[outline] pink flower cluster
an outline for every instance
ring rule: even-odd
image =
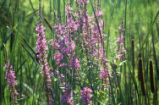
[[[36,48],[37,58],[39,58],[39,62],[44,60],[47,56],[46,55],[46,50],[48,50],[48,46],[47,48],[46,44],[45,31],[44,33],[45,29],[45,28],[42,24],[38,24],[36,27],[36,31],[38,32],[37,37],[38,38],[36,43],[37,47]]]
[[[66,84],[65,83],[64,89],[61,91],[63,92],[62,99],[61,99],[63,104],[66,103],[71,105],[75,103],[74,102],[72,99],[73,94],[72,94],[70,85]]]
[[[74,52],[76,45],[73,39],[75,37],[75,33],[76,33],[79,26],[77,22],[73,19],[72,14],[72,8],[69,6],[66,7],[66,12],[67,20],[66,24],[59,24],[55,26],[57,34],[57,39],[52,41],[53,50],[57,51],[56,52],[54,56],[55,61],[56,59],[56,64],[58,64],[62,67],[67,65],[67,63],[63,62],[64,57],[71,58],[72,56],[72,59],[70,59],[70,64],[69,64],[72,69],[78,69],[76,68],[80,67],[79,61],[78,61],[77,57],[73,56],[76,54]]]
[[[104,83],[110,82],[108,81],[108,77],[110,76],[110,70],[108,68],[108,62],[107,64],[108,60],[107,58],[103,58],[102,61],[102,65],[100,69],[100,76]]]
[[[70,61],[70,67],[76,69],[80,67],[79,61],[78,60],[75,54],[74,54],[71,60]]]
[[[87,50],[88,54],[92,55],[92,56],[98,60],[101,60],[101,65],[98,65],[101,67],[100,72],[101,72],[100,75],[101,79],[105,81],[106,83],[107,77],[108,77],[110,73],[109,73],[107,61],[109,60],[105,57],[104,45],[103,47],[104,39],[106,36],[103,31],[104,29],[103,25],[104,23],[101,17],[102,17],[102,11],[98,8],[95,15],[94,13],[93,16],[89,16],[87,13],[87,7],[86,9],[87,3],[83,2],[88,0],[83,0],[79,1],[79,0],[77,2],[77,6],[79,9],[77,13],[78,14],[80,23],[79,23],[82,30],[82,32],[81,32],[83,36],[82,41],[84,43],[83,47]],[[98,25],[97,23],[98,20]]]
[[[102,11],[98,10],[95,15],[91,16],[90,17],[87,13],[87,8],[88,0],[80,0],[80,1],[78,0],[77,3],[78,10],[77,11],[77,15],[79,20],[78,20],[80,28],[81,28],[83,37],[81,40],[83,41],[84,45],[83,47],[87,49],[88,53],[92,55],[96,58],[103,58],[104,56],[103,48],[102,43],[102,39],[104,42],[103,38],[104,39],[106,35],[104,34],[103,33],[103,20],[101,19],[102,13]],[[96,17],[99,24],[99,28],[96,21]]]
[[[124,37],[122,33],[124,30],[122,26],[121,25],[118,27],[119,31],[119,37],[116,41],[118,45],[118,50],[117,48],[118,53],[117,58],[119,60],[123,60],[125,57],[126,51],[124,47]]]
[[[92,94],[91,95],[92,91],[90,88],[86,87],[84,87],[82,91],[81,89],[81,100],[85,103],[83,104],[87,105],[91,104],[91,100],[89,99],[91,99],[93,95]]]
[[[36,54],[37,52],[37,58],[39,58],[39,62],[42,64],[41,69],[41,73],[44,73],[45,83],[46,89],[46,93],[48,98],[47,101],[48,99],[48,104],[51,105],[53,104],[53,101],[51,91],[52,88],[51,87],[50,68],[47,60],[47,56],[46,51],[48,48],[46,45],[45,31],[44,33],[45,28],[42,24],[38,24],[36,27],[36,31],[38,32],[37,37],[38,39],[36,43],[37,45],[37,49]]]
[[[92,28],[91,33],[92,37],[90,39],[92,40],[90,41],[94,43],[90,44],[92,45],[93,53],[92,53],[96,58],[99,57],[101,59],[105,56],[103,47],[105,47],[101,44],[104,43],[104,39],[106,36],[103,32],[103,20],[101,19],[102,13],[103,12],[99,10],[98,12],[97,10],[96,17],[97,19],[99,24],[99,28],[95,20],[95,16],[93,16],[93,22],[91,26],[91,30]]]
[[[16,78],[15,73],[14,73],[12,65],[9,64],[11,63],[7,63],[5,66],[6,70],[5,79],[7,79],[8,83],[8,87],[10,88],[10,91],[13,97],[12,96],[13,102],[15,105],[17,100],[16,99],[16,95],[17,97],[18,93],[15,87],[17,84],[17,80],[15,80]]]

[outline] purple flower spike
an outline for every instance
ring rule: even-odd
[[[59,64],[61,60],[62,62],[63,58],[63,55],[58,51],[57,51],[54,56],[54,60],[55,59],[57,64]]]
[[[67,103],[71,105],[75,103],[74,102],[72,99],[73,94],[71,93],[71,89],[70,85],[66,84],[64,89],[61,91],[63,92],[62,99],[61,98],[62,103]]]
[[[8,81],[8,87],[16,86],[17,85],[17,81],[14,79],[16,78],[15,74],[13,70],[13,68],[9,63],[5,65],[6,71],[6,77],[5,77]],[[17,92],[16,91],[16,93],[17,93]]]
[[[124,60],[126,52],[124,45],[124,37],[122,33],[124,30],[121,24],[118,28],[119,30],[119,37],[116,41],[118,45],[118,50],[117,48],[118,53],[117,58],[119,60]]]
[[[108,68],[103,69],[105,68],[101,67],[100,72],[100,76],[102,80],[103,80],[109,77],[109,70],[106,69]]]
[[[91,100],[89,99],[91,99],[93,95],[92,94],[91,95],[92,91],[90,88],[86,87],[85,86],[83,90],[81,90],[81,100],[85,103],[83,104],[87,105],[91,104]]]
[[[76,56],[75,53],[70,61],[70,67],[76,70],[76,69],[80,67],[79,61]]]
[[[41,73],[43,73],[45,77],[45,81],[44,79],[46,86],[46,94],[48,102],[47,102],[49,105],[53,105],[53,99],[51,95],[52,95],[51,92],[52,88],[51,87],[51,80],[50,76],[51,78],[49,63],[48,65],[47,58],[46,50],[48,50],[48,46],[47,48],[46,44],[45,31],[44,33],[45,29],[45,28],[42,24],[38,24],[36,27],[36,31],[38,32],[37,37],[37,43],[36,41],[37,46],[36,48],[37,58],[39,58],[39,62],[40,62],[42,66],[41,67]],[[58,47],[59,46],[55,43],[52,44],[55,45]]]
[[[9,64],[11,63],[7,63],[5,66],[6,70],[5,78],[8,82],[8,86],[12,95],[12,97],[13,105],[17,105],[17,95],[19,94],[16,89],[15,87],[17,84],[17,80],[15,80],[16,77],[14,72],[13,69],[13,67]]]
[[[48,55],[45,55],[47,49],[48,51],[48,46],[47,48],[46,44],[45,31],[44,33],[45,27],[43,25],[39,24],[36,26],[36,31],[38,32],[37,37],[38,38],[36,43],[37,45],[36,49],[37,48],[36,52],[37,54],[37,58],[39,58],[39,62],[44,60],[47,56]]]
[[[69,6],[67,6],[66,8],[66,12],[67,16],[68,14],[72,14],[72,8]]]

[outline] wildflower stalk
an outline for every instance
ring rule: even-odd
[[[5,57],[6,62],[5,66],[6,70],[5,73],[5,78],[8,82],[8,86],[10,90],[12,103],[13,105],[17,105],[18,104],[17,101],[17,95],[19,94],[16,89],[15,87],[17,84],[17,80],[15,80],[16,76],[13,70],[12,64],[11,66],[8,60],[8,58],[7,51],[5,46],[4,44],[5,51],[5,55],[6,59]]]
[[[15,74],[13,70],[13,68],[8,61],[5,66],[6,70],[6,77],[5,77],[8,81],[8,86],[10,90],[11,94],[11,98],[13,103],[11,104],[16,105],[17,105],[17,95],[19,94],[16,89],[15,86],[17,85],[17,81],[14,79],[16,78]]]
[[[38,38],[37,43],[37,56],[41,65],[41,73],[45,74],[44,75],[44,82],[46,91],[47,101],[48,105],[52,105],[53,101],[51,91],[52,90],[51,85],[50,70],[50,69],[47,59],[46,50],[48,49],[46,45],[45,44],[46,40],[45,37],[44,29],[45,29],[40,23],[36,28],[36,30],[40,33],[38,34],[37,35]]]
[[[40,64],[41,62],[41,73],[45,74],[44,75],[45,93],[46,91],[47,104],[49,105],[53,105],[53,100],[52,93],[51,82],[50,73],[50,69],[47,59],[46,51],[48,48],[46,45],[45,31],[44,33],[45,28],[42,24],[41,19],[42,15],[41,8],[41,0],[39,0],[39,23],[36,27],[36,31],[38,32],[37,37],[38,39],[36,45],[37,43],[37,59],[38,57]]]

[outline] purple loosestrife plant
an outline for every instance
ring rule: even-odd
[[[106,77],[107,79],[109,75],[109,70],[105,69],[103,68],[105,67],[101,67],[100,70],[101,74],[100,75],[101,79],[105,81]]]
[[[88,2],[87,4],[87,0],[77,0],[77,2],[76,3],[78,8],[80,8],[81,9],[77,11],[79,17],[80,15],[83,17],[80,17],[80,24],[82,31],[83,38],[82,40],[84,44],[83,47],[88,51],[85,53],[92,55],[96,60],[100,60],[101,62],[101,64],[99,64],[100,68],[100,76],[101,78],[104,82],[106,84],[108,77],[110,73],[109,69],[108,68],[108,60],[105,56],[105,53],[103,43],[105,42],[102,42],[106,36],[103,31],[104,29],[103,25],[104,23],[101,17],[102,17],[102,12],[99,7],[97,10],[95,15],[94,13],[92,17],[90,17],[87,13],[87,7],[86,9]],[[99,24],[97,25],[96,18]],[[98,26],[99,25],[99,28]]]
[[[102,58],[101,62],[102,60],[102,64],[100,68],[100,78],[103,80],[104,84],[108,85],[109,81],[108,82],[108,78],[110,75],[110,70],[108,68],[109,64],[108,66],[108,59],[104,57],[105,58]]]
[[[17,84],[17,80],[15,80],[16,77],[14,71],[13,72],[13,67],[11,66],[9,62],[7,62],[5,66],[6,70],[5,79],[7,79],[8,83],[8,86],[10,89],[12,101],[13,103],[11,104],[16,105],[17,105],[17,97],[18,93],[15,87]]]
[[[72,79],[72,76],[74,81],[76,77],[75,75],[77,71],[80,66],[79,60],[78,59],[76,55],[75,48],[76,50],[76,44],[75,42],[77,38],[78,40],[77,34],[78,36],[77,31],[79,27],[79,22],[76,18],[77,16],[74,17],[72,12],[72,8],[69,6],[67,6],[66,9],[66,24],[57,24],[54,26],[56,29],[56,39],[53,39],[52,43],[53,49],[55,52],[54,59],[59,67],[66,67],[66,68],[70,67],[70,70],[65,72],[66,77],[68,72],[69,76],[68,74],[69,77],[70,75]],[[65,80],[64,76],[60,75],[59,78],[61,83],[64,84],[63,94],[61,98],[62,103],[65,104],[72,104],[75,102],[72,100],[72,96],[73,94],[71,93],[70,86],[65,83],[68,80]],[[71,72],[71,75],[70,74]]]
[[[53,50],[58,50],[62,55],[63,53],[63,57],[65,55],[69,57],[70,57],[72,52],[74,51],[75,47],[75,42],[70,38],[70,34],[69,31],[66,31],[70,29],[66,26],[61,24],[60,24],[55,26],[56,28],[57,36],[57,40],[53,40],[52,42]]]
[[[74,63],[73,60],[75,59],[75,63],[77,64],[75,68],[78,68],[80,65],[78,60],[77,57],[75,58],[74,53],[75,53],[74,51],[76,47],[76,45],[73,39],[75,38],[75,33],[77,32],[79,25],[76,20],[73,19],[72,12],[72,8],[69,6],[67,6],[66,9],[66,15],[67,17],[66,24],[59,24],[55,25],[56,31],[57,33],[56,40],[53,40],[52,42],[53,50],[57,51],[56,52],[54,56],[55,61],[56,59],[56,65],[57,63],[60,67],[69,66],[69,65],[73,68],[71,69],[74,69],[73,64]],[[69,58],[70,60],[70,64],[65,63],[67,62],[63,62],[65,58]],[[71,58],[72,56],[72,60]]]
[[[103,27],[104,29],[103,25],[104,23],[101,17],[102,17],[102,13],[103,15],[102,11],[101,11],[99,6],[96,7],[98,7],[97,10],[96,14],[95,14],[99,24],[99,30],[97,25],[95,21],[94,23],[93,21],[92,30],[93,28],[92,33],[94,35],[94,39],[96,39],[96,48],[94,52],[96,56],[94,57],[98,57],[101,61],[101,65],[99,65],[100,67],[100,76],[103,81],[107,86],[109,82],[108,79],[108,78],[110,75],[110,70],[108,68],[109,64],[108,66],[108,58],[105,57],[105,55],[104,44],[103,46],[104,42],[102,42],[106,36],[103,31],[104,30]],[[95,16],[93,16],[94,22],[95,20]],[[99,31],[100,29],[100,33]]]
[[[77,70],[80,66],[79,61],[76,56],[75,53],[70,61],[70,67],[73,69]]]
[[[67,31],[72,32],[76,32],[78,29],[79,25],[77,21],[73,19],[72,14],[72,9],[68,4],[66,8],[67,24]]]
[[[87,8],[88,0],[77,0],[76,4],[79,9],[77,12],[77,16],[79,16],[79,22],[82,32],[81,32],[83,36],[82,40],[84,45],[83,46],[87,51],[88,54],[90,54],[96,58],[103,58],[104,56],[103,48],[101,40],[104,39],[106,35],[104,34],[103,33],[103,20],[101,19],[102,13],[102,11],[98,10],[96,13],[97,21],[98,19],[99,27],[101,32],[101,36],[100,34],[97,23],[96,24],[96,19],[94,15],[93,16],[89,16],[87,13]]]
[[[61,100],[63,104],[66,103],[71,105],[74,104],[74,101],[72,100],[73,94],[72,94],[70,85],[66,84],[65,85],[63,91],[62,89],[63,94]]]
[[[39,62],[41,62],[46,58],[47,58],[46,54],[46,50],[48,50],[48,46],[47,48],[46,44],[45,31],[44,33],[45,29],[45,27],[43,25],[39,24],[36,26],[36,31],[38,32],[37,37],[38,38],[36,43],[37,47],[36,48],[37,58],[39,58]]]
[[[81,100],[85,103],[83,104],[87,105],[91,104],[91,100],[89,99],[91,99],[93,95],[92,94],[91,95],[92,91],[90,88],[86,87],[84,87],[82,91],[81,89]]]
[[[124,60],[126,52],[125,48],[124,47],[124,38],[123,34],[122,34],[124,30],[121,24],[118,28],[119,32],[119,37],[116,41],[118,45],[118,50],[117,48],[118,53],[117,58],[119,60]]]
[[[41,24],[38,24],[36,27],[36,31],[38,32],[37,37],[38,39],[36,43],[37,45],[37,49],[36,54],[37,52],[37,58],[39,58],[39,62],[42,64],[41,69],[42,71],[40,72],[44,74],[44,79],[46,91],[46,93],[48,105],[53,105],[53,100],[51,92],[52,90],[51,85],[50,70],[49,64],[48,64],[46,51],[48,48],[46,45],[45,31],[45,27]]]
[[[54,60],[55,59],[57,64],[58,64],[62,61],[64,57],[62,56],[64,55],[59,52],[61,51],[57,51],[54,56]]]
[[[103,42],[104,44],[104,39],[106,36],[103,31],[103,25],[104,23],[101,17],[102,17],[102,13],[103,14],[101,10],[97,10],[96,14],[93,15],[92,18],[93,21],[91,27],[92,31],[91,29],[92,39],[94,43],[95,41],[94,46],[93,54],[97,59],[97,57],[102,60],[104,58],[105,54],[104,47]],[[97,26],[96,18],[97,18],[98,24]],[[98,26],[99,24],[99,28]],[[94,16],[95,15],[97,16]]]

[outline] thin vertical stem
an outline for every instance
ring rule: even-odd
[[[41,24],[42,11],[41,6],[41,0],[39,0],[39,24]]]

